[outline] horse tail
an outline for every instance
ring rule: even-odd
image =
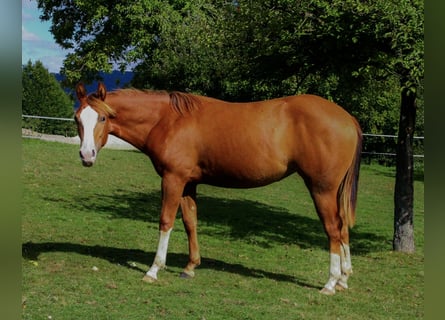
[[[339,211],[343,221],[351,228],[355,225],[355,212],[357,199],[358,183],[360,167],[361,156],[362,146],[362,132],[360,127],[356,119],[354,118],[357,134],[357,141],[355,153],[353,160],[341,183],[338,191],[338,195]]]

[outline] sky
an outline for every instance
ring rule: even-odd
[[[43,22],[38,18],[41,14],[40,10],[37,7],[37,2],[33,0],[22,0],[22,64],[27,64],[30,59],[33,63],[40,60],[47,69],[52,73],[58,73],[62,67],[63,61],[68,51],[64,50],[56,44],[54,39],[49,30],[51,23],[49,22]]]

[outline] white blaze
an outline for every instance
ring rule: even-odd
[[[79,117],[83,126],[83,138],[81,148],[80,150],[84,157],[91,157],[91,160],[94,160],[95,156],[92,153],[93,149],[95,154],[97,153],[94,138],[94,129],[97,123],[98,117],[98,113],[88,106],[83,110],[82,110]]]

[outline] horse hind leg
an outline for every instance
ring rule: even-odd
[[[311,192],[317,212],[322,222],[329,241],[330,261],[329,274],[329,278],[327,282],[320,292],[327,295],[331,295],[335,294],[338,283],[341,285],[342,275],[342,255],[346,255],[342,248],[341,234],[342,226],[342,221],[338,211],[337,197],[336,192],[328,191],[330,192]]]
[[[340,291],[341,290],[348,289],[348,285],[347,283],[349,276],[353,273],[349,243],[349,226],[343,223],[341,233],[341,245],[340,249],[341,267],[341,276],[339,281],[337,282],[336,289]]]

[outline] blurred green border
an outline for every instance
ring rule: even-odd
[[[21,229],[20,225],[21,203],[21,132],[20,128],[21,96],[21,1],[5,0],[0,15],[0,28],[2,43],[0,51],[1,70],[2,114],[0,118],[1,156],[1,205],[0,209],[1,277],[0,315],[2,319],[19,319],[21,315]],[[425,2],[425,118],[425,181],[428,181],[428,192],[425,192],[426,238],[426,319],[438,318],[441,307],[444,284],[444,254],[443,238],[445,223],[444,203],[440,201],[444,196],[445,175],[443,152],[444,148],[445,108],[444,96],[445,92],[445,43],[444,39],[445,21],[445,2],[429,0]]]
[[[429,0],[425,2],[425,137],[425,180],[427,184],[425,188],[425,240],[425,267],[426,271],[425,310],[426,319],[436,319],[443,311],[443,289],[445,284],[444,277],[444,244],[445,210],[443,201],[445,185],[444,153],[445,103],[444,99],[445,89],[445,38],[444,34],[445,26],[445,2]]]
[[[1,196],[0,207],[0,244],[1,248],[0,269],[0,289],[0,313],[2,319],[19,319],[21,315],[21,221],[20,213],[21,187],[21,132],[20,128],[21,100],[21,1],[6,0],[2,5],[2,9],[0,13],[1,65],[1,114],[0,118],[1,160],[0,192]]]

